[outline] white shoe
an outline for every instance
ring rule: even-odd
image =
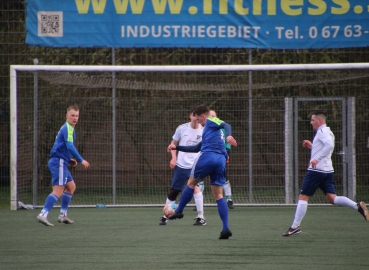
[[[66,216],[63,217],[61,216],[58,217],[58,222],[60,223],[69,224],[73,224],[74,222],[74,221],[70,219]]]
[[[50,223],[47,218],[40,215],[39,214],[36,218],[37,221],[45,225],[46,226],[54,226],[54,224]]]

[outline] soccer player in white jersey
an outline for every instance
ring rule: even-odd
[[[166,204],[175,203],[177,197],[181,191],[186,181],[189,179],[192,167],[199,154],[197,153],[192,153],[178,152],[178,156],[176,150],[171,151],[172,158],[170,162],[170,167],[175,170],[173,173],[170,191],[166,200]],[[197,122],[196,117],[192,114],[196,106],[190,110],[190,122],[178,126],[172,139],[173,139],[171,143],[175,145],[189,146],[198,144],[202,139],[203,126]],[[193,196],[194,198],[197,210],[197,216],[193,225],[198,226],[206,225],[203,208],[203,193],[197,185]],[[166,225],[169,219],[164,216],[160,220],[159,225]]]
[[[334,170],[332,164],[331,156],[334,149],[335,138],[330,128],[326,124],[326,117],[324,113],[319,110],[311,115],[311,119],[310,123],[313,129],[317,131],[312,143],[310,140],[304,140],[302,146],[311,149],[311,156],[308,168],[308,171],[303,180],[300,194],[298,199],[298,203],[296,208],[294,220],[290,228],[286,232],[281,235],[288,236],[300,233],[300,224],[307,210],[308,202],[309,198],[314,195],[315,191],[319,188],[323,191],[329,203],[336,205],[350,207],[358,211],[363,216],[365,220],[368,220],[369,216],[367,208],[364,202],[357,203],[344,196],[337,196],[336,194],[334,182]]]
[[[84,160],[75,147],[73,142],[76,140],[76,136],[74,128],[78,121],[79,117],[79,108],[76,106],[71,106],[67,108],[66,121],[59,131],[56,137],[55,142],[51,151],[48,166],[52,175],[52,192],[47,197],[41,213],[37,216],[36,220],[41,223],[47,226],[54,226],[48,219],[48,214],[61,196],[61,210],[58,218],[58,222],[66,224],[71,224],[75,222],[67,217],[67,210],[75,190],[76,186],[72,176],[68,169],[68,165],[72,157],[73,157],[87,169],[90,165],[88,161]]]

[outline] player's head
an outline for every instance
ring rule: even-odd
[[[191,121],[197,122],[195,115],[193,113],[197,107],[198,106],[195,106],[191,108],[190,111],[189,118],[190,116]]]
[[[206,120],[209,116],[210,111],[207,105],[203,104],[201,105],[200,105],[194,110],[193,114],[196,118],[198,122],[202,125],[205,125],[205,122]]]
[[[209,113],[209,117],[212,118],[216,118],[217,116],[216,112],[214,110],[210,110]]]
[[[324,112],[320,111],[315,111],[311,116],[310,123],[315,131],[316,130],[321,126],[321,125],[326,124],[326,117]]]
[[[77,123],[79,118],[79,108],[77,106],[73,105],[74,106],[69,106],[67,109],[66,118],[66,122],[68,123],[74,127]]]

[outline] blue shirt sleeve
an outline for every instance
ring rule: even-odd
[[[72,156],[76,158],[78,162],[82,162],[83,160],[83,159],[79,153],[78,152],[73,143],[74,142],[67,141],[66,144],[67,148],[72,155]]]
[[[182,146],[178,145],[176,146],[176,150],[184,152],[195,152],[195,153],[200,151],[202,143],[203,142],[201,142],[196,145],[188,146]]]
[[[227,124],[229,123],[223,122],[219,124],[221,125],[220,126],[225,130],[225,137],[233,135],[232,134],[232,130],[231,125]]]

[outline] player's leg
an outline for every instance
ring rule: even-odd
[[[52,186],[53,192],[48,195],[46,199],[41,213],[37,216],[36,220],[41,223],[47,226],[55,226],[48,221],[48,215],[51,210],[62,194],[66,183],[66,179],[64,178],[65,170],[66,166],[63,159],[55,158],[51,158],[48,163],[48,166],[52,176]]]
[[[175,166],[174,168],[170,189],[166,200],[166,204],[175,203],[177,198],[184,186],[185,182],[189,179],[190,175],[191,169],[184,169],[177,166]]]
[[[229,229],[228,210],[228,207],[226,201],[223,197],[223,190],[222,186],[212,184],[211,187],[212,193],[215,200],[217,204],[218,213],[222,222],[222,231],[221,231],[219,239],[229,239],[232,235],[231,231]]]
[[[200,181],[197,185],[198,188],[199,186],[199,189],[203,195],[204,189],[204,179]],[[194,208],[193,207],[193,211],[197,211],[197,203],[195,199],[195,204],[196,204]],[[196,195],[196,191],[195,189],[195,193]]]
[[[203,194],[199,186],[200,185],[196,185],[194,190],[194,194],[193,196],[195,201],[197,212],[196,222],[192,225],[198,226],[201,226],[206,225],[206,221],[204,217],[203,202]]]
[[[178,206],[174,214],[169,217],[169,221],[170,220],[178,218],[183,218],[183,213],[182,213],[185,207],[191,200],[194,194],[194,190],[196,185],[209,174],[209,166],[207,166],[208,160],[207,154],[202,152],[198,159],[194,162],[193,167],[191,170],[191,175],[181,195]]]
[[[176,218],[180,219],[184,217],[183,213],[182,213],[187,204],[190,202],[194,194],[194,191],[195,187],[200,180],[201,179],[197,179],[192,176],[190,176],[190,178],[186,186],[183,191],[179,201],[179,203],[174,214],[170,216],[169,215],[169,220],[178,219]]]
[[[225,184],[224,186],[223,184],[223,188],[226,200],[227,200],[227,204],[229,209],[234,209],[233,200],[232,201],[231,185],[228,179]]]
[[[228,207],[226,201],[223,197],[223,187],[225,183],[225,159],[223,155],[216,154],[212,156],[214,162],[208,167],[212,167],[212,172],[209,174],[211,182],[211,190],[214,198],[217,204],[218,213],[222,222],[223,227],[222,228],[219,239],[228,239],[233,235],[229,228],[228,215]]]
[[[322,177],[322,173],[312,171],[308,171],[304,178],[301,189],[301,192],[299,196],[298,201],[296,208],[293,222],[290,228],[286,232],[281,235],[284,236],[288,236],[300,233],[301,232],[300,227],[301,222],[307,211],[308,203],[309,198],[314,195],[315,191],[320,185]]]
[[[177,166],[174,167],[174,168],[171,185],[166,201],[166,204],[171,204],[176,202],[176,199],[180,193],[187,179],[189,178],[191,170],[189,169],[184,169]],[[168,218],[163,215],[159,221],[159,225],[166,225],[168,221]]]
[[[234,209],[233,201],[232,198],[231,185],[228,179],[227,174],[227,168],[230,160],[230,156],[229,155],[230,152],[227,148],[228,158],[226,162],[226,167],[225,176],[226,182],[224,186],[223,184],[223,188],[226,200],[227,200],[227,204],[229,209]]]
[[[75,181],[71,179],[74,177],[72,177],[69,172],[69,176],[61,199],[61,206],[60,213],[58,219],[58,223],[71,224],[75,222],[69,218],[67,213],[68,209],[70,203],[76,188]]]
[[[329,173],[331,174],[327,174],[327,176],[325,180],[322,184],[321,188],[325,194],[326,197],[328,201],[332,204],[352,208],[356,210],[363,216],[366,221],[369,219],[369,215],[368,210],[364,202],[361,202],[357,203],[348,198],[344,196],[337,196],[336,193],[334,183],[334,173]]]

